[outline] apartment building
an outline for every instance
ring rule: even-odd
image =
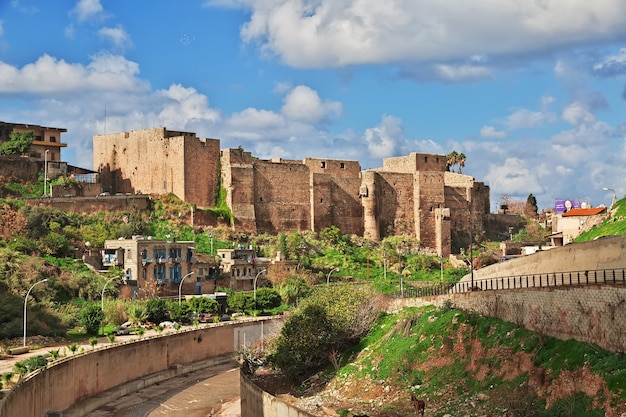
[[[209,257],[201,257],[203,262],[199,262],[194,241],[160,240],[142,236],[135,236],[129,239],[106,240],[102,252],[102,264],[104,268],[118,267],[124,271],[123,281],[132,291],[131,298],[151,298],[155,296],[168,297],[175,297],[179,295],[198,295],[213,292],[215,284],[212,278],[218,270],[217,263]]]

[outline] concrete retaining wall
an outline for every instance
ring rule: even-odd
[[[474,271],[474,280],[493,278],[546,273],[611,269],[617,269],[626,268],[626,235],[620,235],[582,243],[574,243],[548,250],[538,252],[534,254],[509,260],[483,268]],[[469,276],[465,276],[464,281],[468,280]]]
[[[314,417],[312,414],[308,413],[280,400],[268,393],[264,391],[253,382],[250,374],[245,371],[245,366],[240,369],[240,387],[241,409],[241,417]]]
[[[0,417],[45,416],[49,413],[67,410],[80,403],[111,389],[142,378],[226,355],[251,345],[263,336],[277,332],[282,324],[281,319],[259,319],[251,321],[234,322],[227,324],[220,324],[147,338],[71,356],[56,362],[46,369],[29,376],[10,391],[0,405]]]

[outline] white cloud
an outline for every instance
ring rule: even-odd
[[[331,101],[323,102],[316,91],[306,86],[301,85],[296,87],[288,93],[284,100],[284,104],[282,108],[282,113],[287,117],[296,120],[313,123],[321,122],[329,116],[340,114],[343,109],[340,103]]]
[[[39,9],[35,6],[24,6],[20,1],[16,0],[12,0],[11,2],[11,6],[17,10],[23,13],[32,15],[38,13]]]
[[[564,120],[573,125],[585,124],[589,124],[594,123],[596,119],[594,115],[588,110],[587,106],[580,102],[574,102],[570,104],[563,110],[562,117]]]
[[[137,64],[122,57],[103,53],[90,58],[93,59],[86,67],[80,64],[73,64],[46,54],[40,57],[36,62],[26,65],[20,69],[0,61],[0,93],[28,93],[41,95],[73,93],[80,94],[85,94],[85,90],[90,91],[125,91],[142,90],[146,88],[147,84],[135,77],[139,71]]]
[[[484,179],[489,183],[492,193],[496,195],[506,194],[515,195],[542,194],[545,190],[542,179],[540,178],[542,169],[531,164],[526,160],[514,157],[510,157],[505,159],[501,165],[491,163]]]
[[[105,13],[103,8],[99,0],[78,0],[76,6],[71,10],[70,14],[75,16],[79,22],[83,22],[87,21],[91,19],[95,19],[99,20],[105,17]]]
[[[453,82],[460,82],[471,81],[488,78],[491,76],[491,70],[485,66],[469,65],[447,65],[441,64],[435,66],[436,73],[442,81]]]
[[[500,139],[505,138],[507,137],[507,133],[503,131],[498,131],[495,127],[491,126],[483,126],[480,131],[480,136],[487,139]]]
[[[526,109],[519,109],[507,117],[504,124],[510,129],[534,128],[542,126],[548,122],[552,122],[555,120],[555,116],[551,113],[539,111],[533,111]]]
[[[173,129],[187,129],[190,123],[201,121],[214,123],[220,120],[220,116],[219,112],[209,107],[208,97],[199,93],[193,88],[186,88],[178,84],[170,86],[167,90],[162,90],[157,92],[157,96],[161,96],[167,99],[162,109],[158,114],[158,119],[163,126],[167,126]]]
[[[404,141],[404,137],[402,121],[396,117],[388,115],[384,115],[380,123],[375,127],[366,129],[363,135],[363,139],[367,145],[368,151],[371,157],[380,158],[384,158],[397,155],[397,148],[399,144]]]
[[[101,28],[98,32],[100,36],[111,41],[115,45],[119,47],[124,47],[128,46],[132,44],[132,42],[129,35],[120,24],[116,27],[109,27]]]
[[[264,54],[280,56],[284,62],[297,67],[323,67],[375,63],[421,61],[455,61],[470,56],[492,56],[549,51],[556,47],[575,43],[615,39],[626,34],[626,3],[622,0],[561,0],[545,1],[525,0],[501,3],[495,8],[491,0],[477,0],[470,2],[457,2],[452,5],[436,0],[391,0],[383,2],[375,0],[318,0],[314,2],[304,2],[300,0],[219,0],[207,4],[245,8],[250,12],[250,20],[240,29],[243,41],[259,43]]]
[[[605,57],[593,66],[593,70],[596,74],[607,77],[622,75],[626,74],[626,48],[621,48],[617,54],[611,55]]]

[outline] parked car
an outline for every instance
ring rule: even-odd
[[[130,327],[123,325],[122,325],[118,327],[112,332],[116,335],[127,335],[131,333],[130,328]]]

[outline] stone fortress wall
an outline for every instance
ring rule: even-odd
[[[209,207],[215,204],[215,192],[218,182],[220,142],[215,139],[198,139],[194,133],[170,131],[163,128],[156,128],[144,130],[100,135],[94,136],[93,145],[94,168],[100,173],[102,189],[113,194],[122,193],[162,194],[173,193],[184,201],[193,202],[202,207]]]
[[[408,235],[420,241],[423,246],[445,256],[450,254],[455,230],[468,236],[470,228],[483,231],[485,218],[489,213],[489,187],[470,176],[448,172],[446,155],[417,153],[384,159],[382,168],[362,171],[358,161],[309,157],[299,161],[279,159],[260,160],[241,148],[219,150],[218,139],[199,139],[193,133],[169,131],[163,128],[94,136],[94,165],[100,172],[104,188],[109,186],[112,192],[156,194],[173,193],[185,201],[201,207],[213,207],[220,186],[226,190],[226,203],[233,212],[236,230],[253,233],[273,233],[310,230],[319,231],[334,225],[344,232],[378,240],[394,235]]]

